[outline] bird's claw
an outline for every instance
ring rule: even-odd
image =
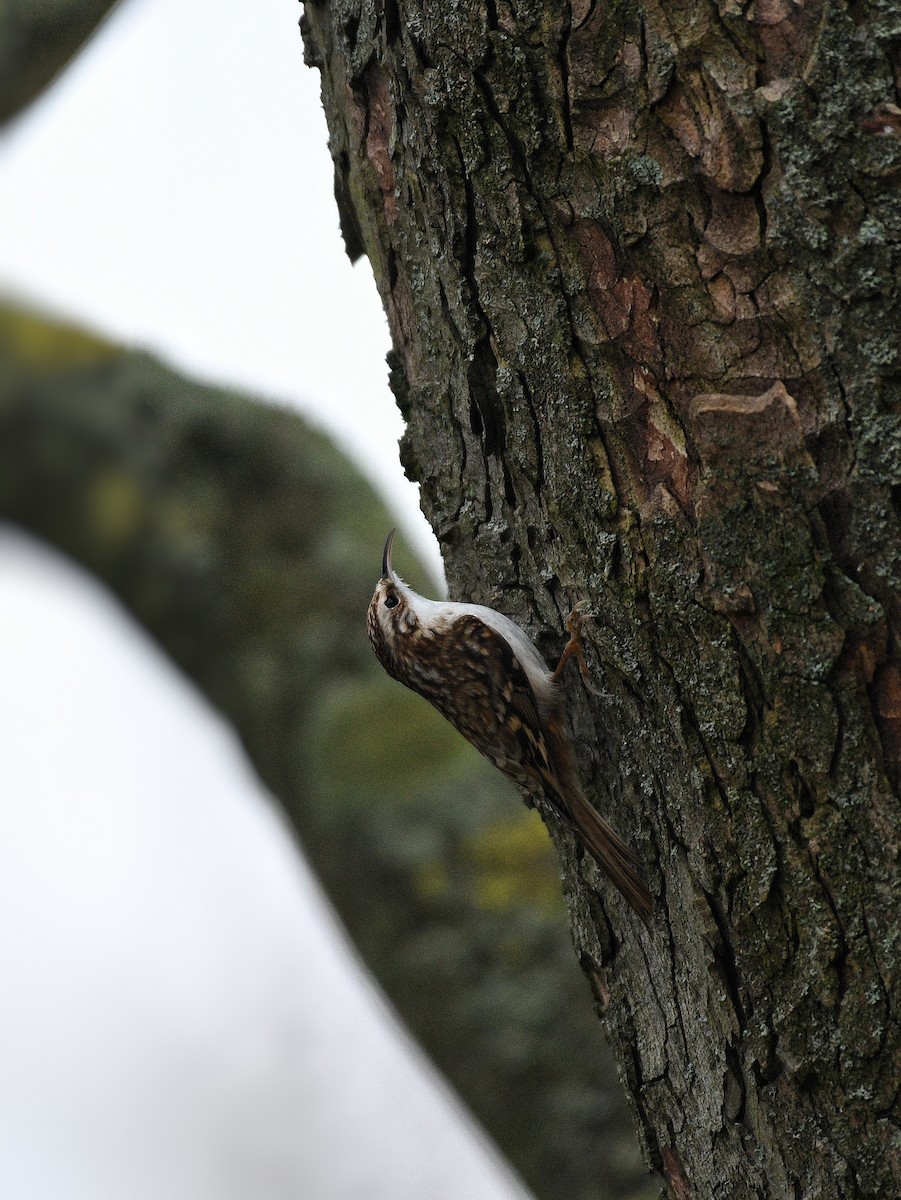
[[[582,626],[584,618],[584,612],[587,602],[581,601],[575,605],[566,620],[565,627],[570,636],[561,656],[553,675],[554,680],[559,679],[569,659],[574,657],[578,665],[581,677],[586,687],[593,695],[602,695],[590,682],[590,673],[585,658],[582,640]]]

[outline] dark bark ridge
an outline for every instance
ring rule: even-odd
[[[445,552],[452,594],[494,604],[537,631],[558,630],[571,602],[587,598],[597,619],[589,649],[605,695],[590,699],[570,680],[573,725],[587,787],[646,859],[663,916],[648,939],[615,898],[601,906],[591,869],[558,830],[576,946],[606,1018],[651,1160],[677,1197],[879,1197],[901,1192],[899,982],[901,679],[898,644],[901,565],[901,369],[898,350],[901,141],[888,117],[899,101],[901,17],[889,7],[760,0],[754,4],[427,4],[338,0],[305,6],[306,60],[320,70],[348,251],[368,253],[392,328],[394,388],[408,425],[401,451]]]

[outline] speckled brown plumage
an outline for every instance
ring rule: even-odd
[[[383,575],[372,598],[368,615],[369,634],[375,653],[388,673],[432,703],[483,755],[533,797],[551,804],[570,824],[588,850],[645,923],[651,912],[651,898],[638,872],[638,859],[583,794],[577,775],[573,751],[564,724],[555,680],[524,633],[504,616],[481,606],[430,601],[414,592],[390,570],[390,537],[385,552]]]

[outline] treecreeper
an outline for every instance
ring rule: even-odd
[[[388,674],[427,699],[468,741],[535,800],[548,804],[566,821],[606,875],[647,926],[653,902],[640,873],[637,856],[586,798],[578,777],[574,750],[564,719],[558,679],[563,666],[574,653],[580,655],[578,613],[567,623],[572,635],[555,671],[550,671],[532,641],[513,620],[483,605],[430,600],[416,593],[394,573],[391,561],[393,529],[384,546],[382,572],[368,609],[368,631],[375,653]]]

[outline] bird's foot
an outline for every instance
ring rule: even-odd
[[[570,636],[553,673],[553,679],[558,681],[569,659],[575,657],[583,681],[588,690],[596,695],[602,694],[590,683],[590,674],[585,657],[582,639],[583,610],[586,602],[582,601],[573,608],[566,620],[565,627]]]

